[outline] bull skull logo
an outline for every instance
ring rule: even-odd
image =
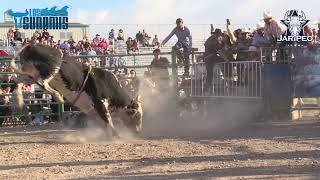
[[[306,20],[306,16],[304,12],[302,10],[300,14],[299,15],[298,10],[290,10],[285,13],[284,20],[280,20],[288,27],[287,36],[303,36],[304,34],[304,27],[309,21],[310,20]]]

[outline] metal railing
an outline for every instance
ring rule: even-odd
[[[192,65],[191,83],[190,94],[191,97],[221,97],[244,98],[262,98],[262,83],[261,62],[257,61],[240,61],[242,62],[217,63],[214,67],[212,80],[211,84],[207,83],[207,74],[206,67],[204,63],[198,63]]]

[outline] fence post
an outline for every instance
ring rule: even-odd
[[[59,121],[62,121],[64,110],[64,104],[63,103],[59,103],[58,106],[58,113]]]
[[[173,93],[175,99],[177,100],[177,99],[179,95],[178,92],[179,94],[178,87],[178,72],[177,59],[177,55],[175,50],[173,46],[171,53],[172,59],[172,71],[173,83],[173,87],[174,93],[173,91],[174,95]]]

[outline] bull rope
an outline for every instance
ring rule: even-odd
[[[93,66],[89,65],[88,70],[88,71],[84,80],[81,87],[79,92],[78,93],[76,97],[73,101],[72,104],[75,104],[79,99],[82,93],[87,82],[88,78],[90,74],[93,74],[92,67]]]

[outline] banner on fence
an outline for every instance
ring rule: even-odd
[[[315,49],[306,49],[301,55],[297,55],[294,62],[293,75],[293,96],[296,97],[320,97],[320,49],[313,48]]]

